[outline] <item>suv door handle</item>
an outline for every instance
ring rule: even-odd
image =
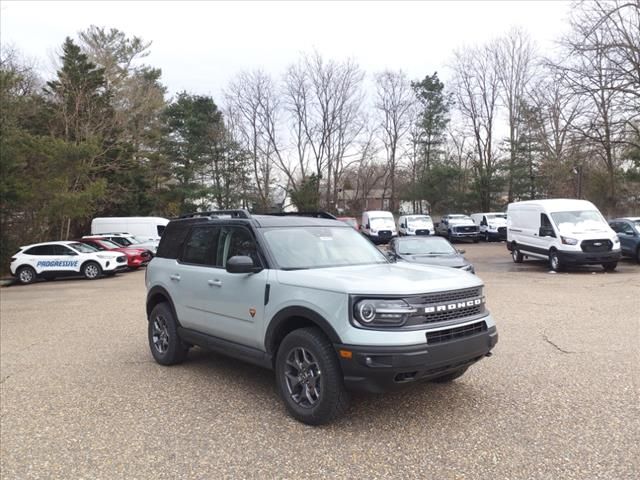
[[[220,280],[208,280],[208,284],[211,286],[215,286],[220,287],[222,286],[222,281]]]
[[[180,281],[180,277],[181,278],[179,274],[172,274],[171,276],[170,274],[170,279],[174,281]]]

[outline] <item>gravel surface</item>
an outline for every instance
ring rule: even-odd
[[[617,272],[604,274],[598,267],[565,274],[551,274],[541,261],[514,265],[503,244],[461,245],[485,282],[488,305],[498,322],[500,340],[493,356],[472,367],[466,375],[450,385],[422,384],[388,395],[356,395],[346,416],[329,426],[307,427],[288,417],[275,391],[273,373],[197,349],[183,365],[167,368],[154,363],[149,352],[146,340],[144,271],[94,281],[66,280],[0,288],[0,463],[2,479],[51,478],[208,478],[299,478],[576,479],[637,479],[640,475],[640,266],[625,260]]]

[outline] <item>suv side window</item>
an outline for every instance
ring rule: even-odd
[[[25,251],[24,253],[30,255],[55,255],[55,251],[54,250],[53,245],[43,245],[39,246],[33,247]]]
[[[75,255],[77,254],[68,248],[62,245],[54,245],[54,254],[57,255],[61,255],[68,256]]]
[[[228,258],[235,256],[247,256],[251,257],[255,265],[261,265],[256,243],[250,232],[246,228],[240,227],[231,227],[223,227],[217,249],[217,265],[225,269]]]
[[[624,222],[621,222],[617,225],[619,225],[619,229],[615,231],[620,232],[626,234],[633,235],[634,231],[632,227],[628,223]]]
[[[220,234],[220,228],[216,226],[206,226],[204,227],[197,227],[193,228],[187,240],[182,254],[180,260],[185,263],[208,266],[216,266],[216,253],[218,249],[218,241]]]

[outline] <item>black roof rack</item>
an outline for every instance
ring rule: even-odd
[[[220,215],[227,215],[233,218],[240,218],[251,219],[251,214],[247,210],[243,209],[230,209],[228,210],[215,210],[200,212],[195,212],[182,215],[177,218],[181,219],[199,217],[210,217]]]
[[[327,212],[323,211],[308,211],[304,212],[284,212],[266,213],[263,215],[278,216],[294,216],[303,217],[320,218],[338,220],[335,216]]]

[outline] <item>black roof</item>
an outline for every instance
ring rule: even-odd
[[[310,226],[334,226],[352,228],[348,225],[338,220],[331,214],[324,212],[313,212],[262,214],[251,214],[246,210],[238,209],[236,210],[217,210],[211,211],[190,213],[171,220],[171,223],[206,223],[221,220],[243,223],[250,223],[259,228],[265,227]]]

